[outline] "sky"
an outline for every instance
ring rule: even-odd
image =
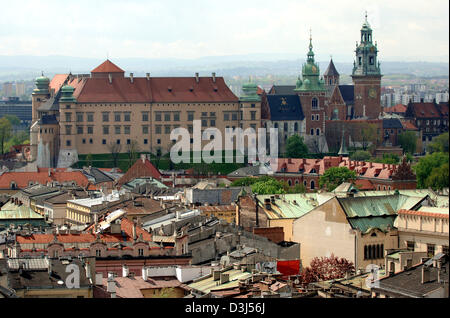
[[[380,58],[385,61],[414,61],[449,62],[449,0],[338,0],[185,0],[81,0],[71,1],[49,0],[44,1],[20,0],[0,0],[0,55],[64,56],[98,58],[170,58],[193,59],[208,56],[221,56],[258,54],[293,55],[303,59],[307,53],[311,28],[314,50],[318,60],[327,60],[332,56],[337,62],[353,62],[356,42],[360,37],[360,30],[367,10],[368,20],[374,31],[373,37],[378,43]]]

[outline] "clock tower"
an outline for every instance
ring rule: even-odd
[[[366,18],[361,30],[361,42],[356,44],[356,59],[354,62],[352,77],[354,85],[354,118],[377,119],[381,112],[381,76],[380,64],[377,59],[378,50],[377,47],[377,43],[373,44],[372,30],[367,20],[367,12],[365,18]]]

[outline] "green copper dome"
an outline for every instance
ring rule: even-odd
[[[60,102],[76,102],[76,100],[74,96],[73,95],[75,89],[72,86],[66,85],[61,88],[61,93],[62,95],[60,99]]]
[[[42,74],[41,76],[36,78],[35,81],[36,89],[34,89],[33,94],[49,94],[49,87],[50,79],[46,77]]]
[[[302,71],[303,83],[300,79],[297,82],[297,86],[295,91],[325,91],[325,86],[323,80],[319,79],[320,74],[320,70],[319,66],[315,62],[313,49],[312,42],[312,37],[310,39],[309,51],[307,55],[307,62],[302,66]]]
[[[257,94],[258,88],[257,84],[252,82],[250,78],[248,83],[243,84],[242,88],[243,94],[240,98],[241,101],[248,102],[253,102],[251,101],[257,102],[261,101],[261,97]]]

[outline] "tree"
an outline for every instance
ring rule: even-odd
[[[434,139],[432,143],[428,146],[428,149],[430,153],[439,152],[448,153],[449,151],[449,133],[447,132],[435,138]]]
[[[397,164],[400,162],[400,158],[398,155],[394,154],[384,154],[382,159],[380,160],[376,159],[375,162],[387,164]]]
[[[297,184],[293,187],[287,187],[289,188],[285,190],[287,191],[285,192],[293,194],[306,193],[307,191],[306,187],[302,184]]]
[[[108,151],[110,152],[113,160],[113,165],[114,167],[118,167],[118,160],[121,150],[122,149],[121,144],[117,144],[116,142],[110,142],[107,146]]]
[[[5,144],[11,136],[12,134],[12,125],[11,123],[7,118],[3,117],[1,118],[0,119],[0,136],[1,150],[1,154],[4,154],[4,148]]]
[[[399,144],[402,148],[404,153],[414,154],[416,150],[417,138],[416,133],[412,131],[407,131],[398,135],[398,142]]]
[[[286,154],[288,158],[304,158],[306,157],[308,153],[308,149],[306,145],[304,143],[303,138],[297,135],[293,135],[287,139],[286,148]]]
[[[316,257],[311,261],[310,266],[306,268],[302,274],[302,283],[307,284],[314,282],[324,281],[342,278],[348,273],[354,273],[355,268],[352,262],[344,258],[338,258],[333,254],[329,257]]]
[[[328,191],[332,191],[336,188],[341,184],[345,182],[354,182],[356,179],[356,173],[346,167],[331,167],[325,171],[323,175],[319,179],[319,185],[321,188],[325,187]]]
[[[361,137],[360,135],[361,143],[361,147],[362,147],[365,152],[371,144],[376,144],[376,143],[378,139],[378,135],[377,133],[378,129],[376,124],[365,124],[363,128],[361,130]]]
[[[5,115],[4,118],[5,118],[14,126],[19,126],[20,124],[20,120],[17,116],[13,115]]]
[[[88,167],[92,167],[93,165],[93,157],[91,153],[89,153],[86,157],[86,164]]]
[[[371,154],[368,151],[360,150],[355,152],[349,157],[353,160],[360,161],[367,161],[371,158]]]
[[[427,188],[431,188],[434,190],[441,190],[444,188],[448,188],[449,186],[449,164],[447,163],[439,167],[433,168],[433,169],[430,175],[425,181],[425,185]]]
[[[128,168],[130,168],[138,158],[139,148],[139,143],[135,140],[131,140],[129,144],[126,145],[126,149],[128,158]]]
[[[446,164],[448,165],[449,161],[448,154],[440,152],[435,152],[437,153],[430,154],[420,159],[418,164],[415,166],[415,170],[417,178],[417,188],[427,188],[431,184],[438,182],[435,175],[440,171],[438,170],[432,171],[436,168],[440,168]],[[427,180],[430,176],[430,180]],[[431,181],[435,179],[436,181]],[[433,171],[434,173],[432,177]]]
[[[260,195],[271,194],[285,194],[286,192],[284,183],[270,177],[265,178],[267,179],[260,180],[251,185],[251,188],[252,192]]]
[[[239,179],[232,182],[230,186],[233,187],[251,186],[253,184],[261,180],[259,179],[261,178],[249,177],[245,177],[240,179]]]

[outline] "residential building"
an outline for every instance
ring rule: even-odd
[[[203,215],[210,218],[215,217],[215,218],[223,220],[229,223],[234,223],[236,220],[236,214],[237,206],[232,204],[231,205],[201,206],[198,207],[198,209],[201,213]]]

